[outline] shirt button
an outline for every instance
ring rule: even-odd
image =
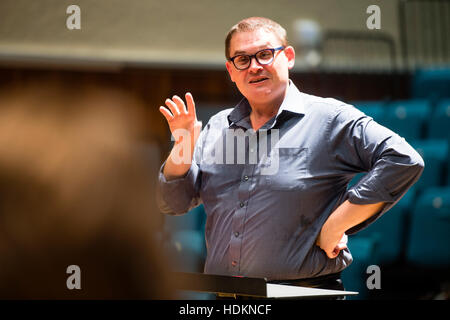
[[[244,181],[248,181],[249,179],[250,178],[246,175],[245,177],[244,175]]]
[[[237,262],[236,261],[232,261],[232,263],[231,263],[234,268],[237,264]]]
[[[236,238],[237,237],[239,236],[239,232],[235,232],[234,234]]]
[[[245,205],[244,202],[240,202],[240,204],[239,204],[242,209]]]

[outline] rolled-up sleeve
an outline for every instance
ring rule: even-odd
[[[202,178],[202,171],[200,170],[200,166],[203,150],[203,146],[205,142],[205,137],[208,133],[209,123],[201,132],[195,146],[193,158],[190,168],[186,174],[182,177],[168,181],[165,177],[163,173],[165,162],[162,165],[159,172],[157,187],[157,194],[156,198],[159,209],[162,213],[173,215],[181,215],[186,213],[191,209],[201,204],[200,191]]]
[[[193,161],[189,170],[184,177],[171,180],[168,181],[164,176],[163,171],[165,163],[160,167],[157,192],[157,203],[160,210],[163,213],[174,215],[180,215],[186,213],[192,208],[200,204],[199,194],[200,172],[199,168],[195,161]]]
[[[361,180],[348,190],[345,198],[355,204],[370,204],[384,202],[385,204],[381,211],[362,223],[348,230],[347,234],[352,234],[366,227],[377,219],[399,201],[408,190],[419,178],[424,168],[424,162],[420,155],[400,136],[387,128],[379,124],[352,106],[346,105],[340,108],[331,123],[330,129],[331,151],[341,168],[355,172],[368,172]]]

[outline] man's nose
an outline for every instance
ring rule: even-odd
[[[262,69],[263,68],[262,65],[260,65],[257,61],[255,57],[252,57],[250,62],[249,71],[252,72],[256,72]]]

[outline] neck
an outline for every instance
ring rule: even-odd
[[[260,103],[256,102],[249,102],[252,110],[250,114],[250,118],[253,129],[256,131],[275,115],[276,115],[287,93],[287,87],[285,92],[281,95],[272,101]]]

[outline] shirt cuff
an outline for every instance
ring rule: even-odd
[[[381,210],[366,220],[355,226],[346,231],[346,234],[353,234],[362,230],[366,228],[375,221],[379,218],[387,211],[392,207],[395,202],[394,197],[376,180],[365,180],[367,181],[362,181],[350,189],[349,189],[346,197],[350,203],[363,205],[384,202],[384,205]]]
[[[372,204],[380,202],[393,202],[395,201],[393,197],[384,187],[381,183],[374,179],[363,179],[359,182],[353,187],[348,190],[348,199],[351,203],[358,204]]]
[[[182,214],[188,211],[192,205],[192,201],[195,197],[196,193],[196,183],[199,172],[199,166],[193,161],[189,170],[184,176],[170,180],[166,179],[163,173],[165,162],[162,165],[159,172],[159,184],[158,197],[161,201],[160,208],[168,208],[161,211],[166,213],[170,212],[166,209],[170,209],[171,214]]]

